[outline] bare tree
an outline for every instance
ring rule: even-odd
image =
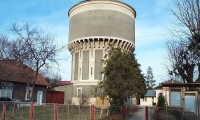
[[[10,44],[8,40],[8,37],[5,35],[1,34],[0,37],[0,60],[7,58],[10,56],[10,50],[9,46]]]
[[[177,77],[182,79],[180,80],[185,83],[192,83],[195,78],[194,77],[195,69],[197,66],[199,62],[199,57],[197,57],[195,53],[193,51],[189,50],[184,41],[175,41],[171,40],[166,43],[167,47],[168,54],[168,58],[167,58],[169,62],[171,68],[167,68],[171,70],[171,74],[173,74]]]
[[[21,61],[25,64],[32,68],[35,72],[35,76],[33,80],[31,93],[30,96],[30,100],[32,100],[32,97],[36,80],[40,69],[45,65],[51,62],[57,63],[55,56],[57,55],[57,53],[62,49],[58,49],[54,42],[55,41],[55,37],[53,34],[44,32],[43,30],[40,30],[36,28],[34,28],[29,24],[27,23],[20,25],[16,23],[13,23],[11,29],[11,30],[16,36],[17,40],[13,42],[13,57],[16,59]]]
[[[193,35],[195,35],[195,33],[199,33],[200,28],[199,27],[200,23],[199,18],[200,20],[200,10],[199,12],[200,7],[199,0],[174,0],[173,2],[175,6],[175,9],[171,8],[170,9],[170,10],[175,17],[176,17],[178,21],[177,24],[182,27],[185,27],[189,30],[184,30],[183,33],[190,35],[188,36]]]
[[[44,68],[40,70],[40,72],[42,75],[43,76],[44,76],[46,80],[49,84],[49,88],[52,88],[57,86],[60,85],[59,80],[60,82],[62,78],[61,75],[57,72],[59,71],[54,71],[56,70],[49,67],[44,67]]]
[[[173,36],[172,40],[166,42],[167,49],[168,53],[168,58],[170,65],[170,74],[174,74],[180,78],[181,78],[182,82],[187,83],[191,83],[195,80],[200,78],[200,63],[199,59],[200,55],[200,5],[199,0],[173,0],[174,6],[169,8],[171,9],[170,10],[177,20],[175,24],[177,28],[173,29],[169,29],[173,35]]]
[[[6,77],[8,73],[5,72],[6,71],[5,68],[8,68],[13,69],[9,67],[11,66],[15,66],[18,70],[17,73],[19,76],[17,77],[22,78],[20,80],[24,82],[30,83],[33,75],[31,71],[33,71],[25,65],[23,65],[23,61],[27,60],[27,57],[24,51],[26,51],[26,47],[22,41],[17,39],[15,40],[9,41],[9,37],[3,34],[1,34],[0,37],[0,58],[1,62],[3,62],[4,71],[4,75],[3,75],[5,79],[9,79]],[[7,72],[9,72],[8,70]]]
[[[180,29],[178,30],[183,34],[181,35],[176,34],[179,38],[184,39],[185,39],[190,42],[188,44],[189,49],[193,50],[199,57],[200,55],[200,5],[199,0],[174,0],[175,9],[174,10],[171,6],[170,10],[175,17],[176,17],[178,21],[176,24]]]

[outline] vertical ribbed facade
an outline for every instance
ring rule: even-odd
[[[90,91],[92,90],[92,86],[97,85],[99,80],[101,80],[103,77],[101,73],[102,67],[103,67],[101,61],[107,52],[106,49],[111,42],[115,47],[119,47],[126,51],[133,52],[135,47],[135,19],[136,13],[134,9],[128,5],[122,2],[117,1],[101,0],[92,0],[90,1],[84,1],[79,3],[75,5],[70,9],[68,14],[70,19],[69,24],[69,31],[68,48],[72,55],[72,73],[71,80],[73,84],[73,97],[72,101],[77,103],[78,90],[85,94],[90,95]]]

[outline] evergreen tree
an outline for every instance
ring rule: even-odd
[[[153,89],[153,88],[156,84],[155,83],[156,81],[152,78],[154,78],[153,73],[153,69],[149,66],[147,70],[147,74],[145,78],[146,78],[146,84],[148,89]]]
[[[146,89],[145,80],[142,74],[141,73],[140,66],[137,62],[133,53],[125,52],[120,49],[122,48],[116,48],[110,47],[108,54],[109,58],[103,61],[103,62],[105,65],[105,67],[102,73],[104,74],[104,78],[101,82],[100,80],[99,87],[104,90],[103,94],[106,95],[108,95],[111,99],[112,97],[111,105],[123,105],[127,98],[135,94],[142,96],[146,93]]]
[[[161,108],[165,107],[165,97],[161,95],[158,97],[158,100],[157,107],[163,107]]]

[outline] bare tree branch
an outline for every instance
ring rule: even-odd
[[[16,23],[13,23],[11,29],[12,32],[17,36],[18,40],[13,43],[14,48],[15,52],[13,52],[17,59],[22,59],[25,64],[26,64],[36,71],[36,72],[33,84],[32,85],[32,89],[30,99],[32,98],[33,90],[34,92],[34,87],[39,71],[43,66],[49,62],[56,62],[57,64],[56,60],[55,56],[56,56],[59,51],[60,53],[61,48],[59,48],[54,44],[55,38],[56,37],[52,34],[47,32],[47,33],[42,30],[36,29],[38,28],[34,28],[29,24],[27,23],[20,25]],[[21,42],[16,42],[19,41]]]

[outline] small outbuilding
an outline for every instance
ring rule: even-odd
[[[14,100],[25,102],[30,101],[29,97],[32,89],[32,85],[34,81],[36,72],[32,69],[26,65],[21,62],[15,60],[5,59],[4,60],[0,60],[0,97],[6,97],[11,99]],[[33,94],[33,101],[37,103],[38,104],[46,103],[46,98],[47,88],[49,85],[48,83],[40,73],[38,73],[37,80],[36,78]]]
[[[144,98],[140,98],[140,105],[149,106],[151,106],[155,104],[156,100],[156,90],[148,90],[146,94],[145,93]]]

